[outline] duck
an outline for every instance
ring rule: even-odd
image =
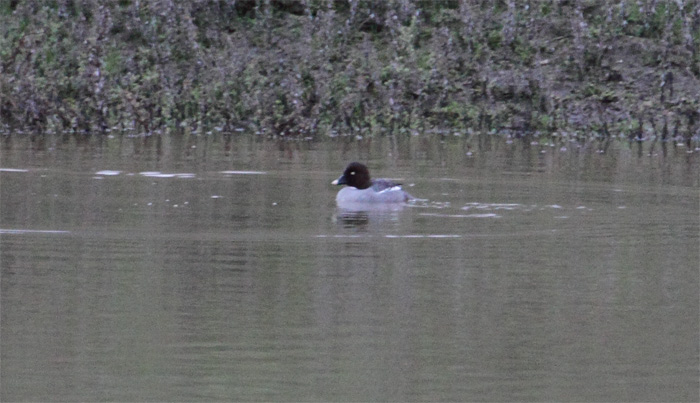
[[[367,203],[376,204],[380,203],[385,204],[404,203],[414,198],[403,190],[400,183],[396,183],[388,179],[371,179],[369,169],[363,164],[359,162],[351,162],[345,169],[342,175],[331,183],[334,185],[347,185],[339,191],[336,197],[336,203],[339,205],[352,203],[355,204],[363,204]]]

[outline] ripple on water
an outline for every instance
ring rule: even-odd
[[[156,171],[150,172],[150,171],[138,173],[142,176],[156,178],[194,178],[197,176],[193,173],[163,173]]]
[[[70,234],[70,231],[60,230],[41,230],[19,229],[0,229],[0,234]]]
[[[8,168],[0,168],[0,172],[6,172],[21,173],[25,173],[30,171],[26,169]]]
[[[418,215],[425,216],[439,217],[448,218],[500,218],[503,216],[493,213],[485,213],[463,214],[451,214],[429,213],[422,213]]]
[[[558,210],[565,209],[564,206],[557,204],[553,204],[541,206],[535,205],[530,205],[515,203],[488,203],[472,202],[465,205],[460,209],[466,211],[470,210],[503,211],[522,211],[527,212],[535,210],[543,210],[547,209]],[[577,209],[586,209],[586,206],[578,206]]]
[[[228,175],[262,175],[267,173],[263,171],[252,171],[236,170],[233,170],[229,171],[220,171],[221,174]]]
[[[450,202],[429,201],[428,199],[414,199],[410,201],[406,206],[414,208],[426,208],[439,209],[443,209],[451,207]]]
[[[460,209],[465,210],[475,209],[480,210],[521,210],[526,208],[526,206],[521,204],[515,203],[488,203],[472,202],[467,204]]]
[[[462,235],[458,234],[387,234],[380,236],[388,239],[434,239],[447,239],[462,238]],[[319,238],[373,238],[374,236],[370,234],[335,234],[331,235],[321,234],[314,237]]]

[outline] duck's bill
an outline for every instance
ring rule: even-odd
[[[344,176],[344,175],[331,182],[332,185],[341,185],[346,184],[346,180]]]

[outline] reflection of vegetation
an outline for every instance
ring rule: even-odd
[[[4,1],[0,7],[0,116],[4,125],[40,130],[100,132],[116,129],[146,133],[166,129],[228,130],[243,126],[283,136],[342,133],[369,135],[386,130],[501,130],[591,133],[648,130],[663,126],[678,128],[678,135],[689,138],[698,131],[700,80],[700,14],[694,2],[631,0],[612,2],[587,1],[539,1],[535,7],[518,2],[392,0],[388,2],[333,0],[264,0],[169,2],[119,0],[115,2],[61,0],[46,2],[34,1]],[[646,116],[654,116],[658,123],[648,122]],[[645,116],[639,125],[629,121]]]

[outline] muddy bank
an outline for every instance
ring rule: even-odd
[[[700,10],[695,1],[544,1],[538,2],[432,1],[400,0],[391,2],[266,0],[174,2],[150,1],[64,1],[4,2],[0,9],[0,116],[4,133],[16,130],[97,133],[116,131],[145,135],[170,131],[192,132],[250,130],[274,136],[323,136],[429,132],[507,132],[586,136],[617,136],[640,139],[654,137],[694,141],[700,130]]]

